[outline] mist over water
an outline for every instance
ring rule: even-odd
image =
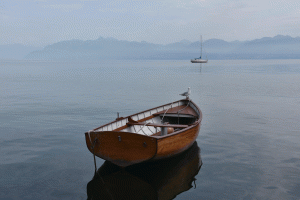
[[[180,99],[179,94],[191,87],[191,98],[203,112],[203,119],[197,143],[201,150],[202,168],[196,176],[196,187],[177,195],[175,199],[300,199],[300,145],[300,60],[242,60],[210,61],[202,66],[182,60],[178,61],[126,61],[80,62],[20,61],[0,61],[0,68],[0,193],[0,199],[87,199],[86,188],[94,173],[93,157],[86,147],[84,136],[84,132],[114,120],[119,112],[122,117]],[[97,158],[97,168],[103,164],[104,160]]]

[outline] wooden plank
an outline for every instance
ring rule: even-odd
[[[182,128],[186,128],[189,126],[187,125],[170,124],[161,124],[147,123],[146,126],[162,127],[167,127]],[[127,125],[145,125],[145,124],[146,123],[138,122],[128,122]]]
[[[152,115],[150,116],[145,118],[138,121],[139,122],[143,122],[153,118],[157,116]],[[126,125],[120,127],[114,130],[115,131],[120,131],[130,126],[126,124]]]

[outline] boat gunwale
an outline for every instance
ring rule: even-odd
[[[131,117],[135,115],[137,115],[145,112],[150,111],[154,109],[156,109],[160,107],[166,106],[170,104],[176,103],[182,101],[189,101],[186,99],[183,99],[179,100],[169,103],[162,105],[152,108],[136,113],[133,114],[125,117],[120,117],[120,118],[110,122],[106,124],[102,125],[101,126],[90,130],[90,131],[94,131],[108,125],[118,121],[124,119]],[[199,111],[199,108],[198,109]]]
[[[153,135],[148,135],[150,136],[145,135],[145,136],[154,138],[158,139],[162,139],[164,138],[173,136],[181,133],[197,126],[201,123],[202,119],[202,112],[198,106],[190,99],[182,99],[177,101],[169,103],[159,106],[145,110],[138,113],[133,114],[126,117],[123,117],[119,119],[117,119],[113,121],[91,130],[88,132],[100,133],[104,131],[97,131],[97,129],[99,129],[103,127],[116,122],[136,115],[149,111],[157,108],[162,107],[175,103],[182,101],[186,101],[190,102],[195,106],[199,113],[198,118],[198,120],[193,123],[189,126],[180,130],[163,136]],[[137,133],[131,132],[127,132],[132,134],[136,134],[140,135]],[[121,132],[119,129],[118,131],[114,131],[116,132]],[[125,125],[123,126],[128,126],[126,125]],[[153,113],[152,115],[154,115]],[[115,130],[111,130],[113,131]],[[87,131],[86,133],[88,133]]]

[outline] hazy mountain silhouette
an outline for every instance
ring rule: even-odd
[[[31,52],[34,51],[38,50],[42,50],[42,48],[41,47],[37,47],[27,46],[20,44],[9,44],[7,45],[0,45],[0,59],[22,59]]]
[[[195,57],[199,57],[200,51],[200,42],[191,42],[187,40],[165,45],[149,43],[144,41],[140,42],[133,42],[111,38],[106,38],[100,37],[95,40],[73,40],[63,41],[49,45],[40,50],[34,51],[25,56],[25,59],[59,60],[107,60],[114,59],[118,60],[131,59],[159,59],[172,59],[177,60],[186,59],[190,59]],[[300,58],[300,37],[294,37],[278,35],[274,37],[266,37],[249,41],[237,41],[229,42],[218,39],[210,39],[203,42],[203,57],[208,57],[208,59],[275,59],[273,58],[284,59],[293,58],[295,59]]]

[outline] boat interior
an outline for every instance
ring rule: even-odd
[[[162,136],[168,134],[173,133],[188,127],[197,121],[200,117],[200,113],[196,106],[192,102],[188,100],[182,100],[175,102],[158,107],[123,118],[122,117],[118,118],[113,122],[92,130],[96,132],[105,131],[118,131],[127,132],[145,135],[150,136]]]

